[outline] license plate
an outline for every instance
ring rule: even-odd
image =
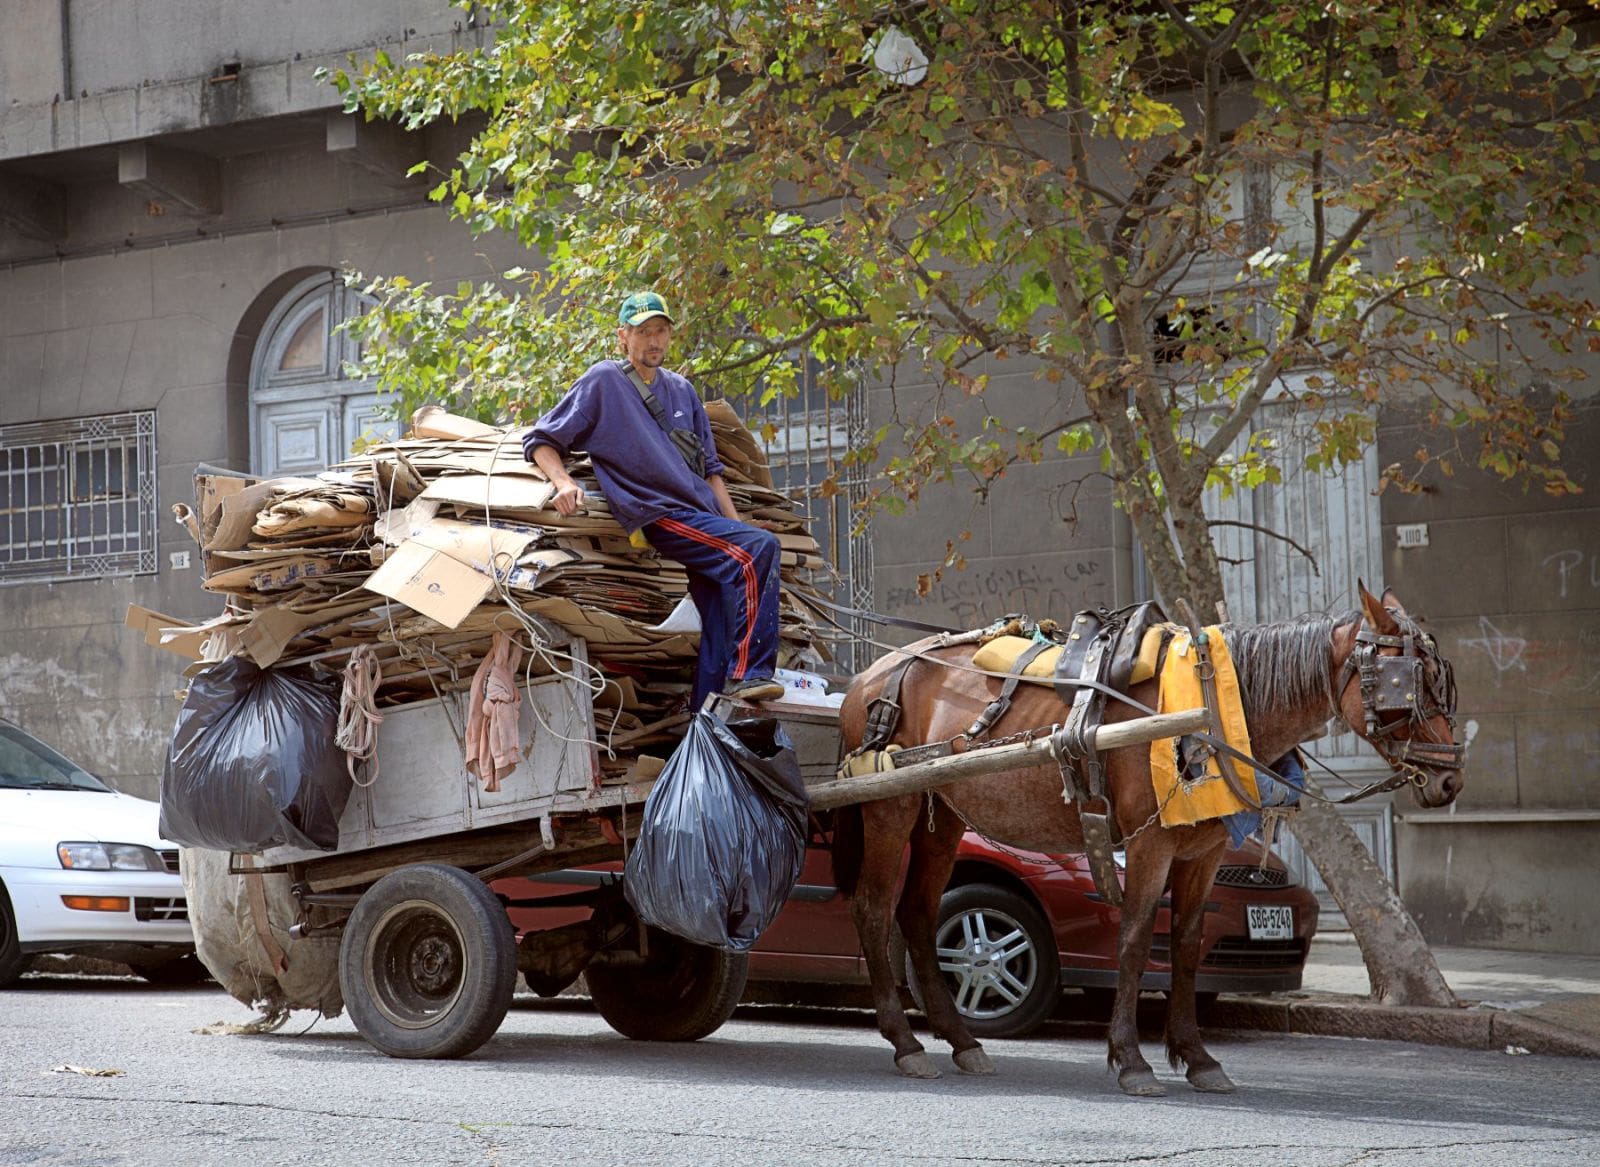
[[[1247,921],[1250,940],[1292,940],[1294,932],[1293,908],[1288,906],[1247,905]]]

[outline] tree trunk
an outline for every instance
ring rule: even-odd
[[[1359,945],[1368,973],[1372,996],[1384,1004],[1450,1007],[1459,1004],[1445,981],[1427,943],[1395,889],[1353,829],[1332,807],[1316,798],[1306,797],[1290,821],[1293,833],[1340,906]],[[1308,775],[1307,792],[1321,793]]]
[[[1372,997],[1386,1004],[1451,1007],[1458,1002],[1445,981],[1426,941],[1392,884],[1350,825],[1325,802],[1309,796],[1302,799],[1299,813],[1292,819],[1295,836],[1341,908],[1361,950],[1368,973]],[[1185,538],[1183,572],[1198,619],[1208,622],[1211,602],[1222,594],[1220,567],[1209,540]],[[1202,531],[1206,519],[1198,497],[1186,504],[1168,496],[1176,516]],[[1307,790],[1314,795],[1322,791],[1307,774]]]

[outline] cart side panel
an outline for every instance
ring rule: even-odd
[[[340,842],[335,853],[279,846],[264,853],[263,862],[270,865],[298,862],[538,818],[548,813],[556,793],[589,789],[596,773],[592,703],[589,690],[577,681],[553,675],[524,686],[518,735],[524,747],[517,768],[502,780],[499,792],[485,792],[479,779],[467,772],[464,757],[465,699],[438,699],[386,710],[378,732],[378,775],[369,787],[355,787],[340,822]]]

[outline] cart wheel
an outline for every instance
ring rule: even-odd
[[[732,1014],[744,990],[748,969],[747,955],[690,943],[653,927],[648,934],[648,957],[643,964],[590,963],[584,974],[595,1007],[611,1027],[629,1039],[653,1041],[695,1041],[716,1031]]]
[[[340,945],[340,985],[355,1027],[368,1042],[388,1056],[408,1058],[456,1058],[473,1052],[496,1032],[510,1006],[516,978],[514,933],[503,906],[481,881],[457,867],[420,863],[385,875],[359,899],[345,929]]]

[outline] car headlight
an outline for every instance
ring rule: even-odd
[[[87,842],[61,842],[56,849],[62,868],[78,870],[116,870],[165,871],[165,865],[158,853],[151,848],[135,844]]]

